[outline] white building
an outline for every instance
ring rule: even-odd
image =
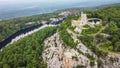
[[[81,19],[80,23],[83,25],[87,24],[88,20],[87,19],[87,15],[85,13],[81,12]]]

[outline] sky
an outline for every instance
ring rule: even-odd
[[[119,2],[120,4],[120,0],[0,0],[0,6],[10,5],[19,4],[23,4],[34,3],[32,4],[38,3],[42,4],[42,3],[46,4],[45,3],[49,4],[47,3],[60,4],[65,4],[63,3],[70,4],[77,3],[88,2],[92,3],[93,2],[99,2],[97,3],[102,2],[116,3]]]
[[[95,1],[101,1],[102,2],[107,1],[105,2],[110,1],[117,1],[115,2],[119,1],[120,1],[120,0],[0,0],[0,4],[3,3],[21,3],[26,2],[24,3],[31,2],[50,2],[54,3],[57,2],[55,3],[60,2],[71,2],[69,3],[76,2],[82,2]]]
[[[47,12],[51,11],[49,12],[53,11],[67,8],[71,8],[82,7],[90,7],[103,5],[107,4],[120,3],[120,0],[0,0],[0,14],[1,18],[5,18],[14,17],[24,16],[40,13]]]

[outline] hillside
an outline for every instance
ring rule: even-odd
[[[44,28],[33,34],[21,39],[18,41],[14,43],[9,45],[1,50],[0,53],[0,68],[120,68],[120,6],[115,6],[111,7],[103,8],[102,9],[94,11],[87,11],[84,13],[72,15],[68,16],[59,26],[54,27],[50,27]],[[91,22],[92,19],[97,19],[101,21],[95,22]],[[90,19],[89,20],[89,22],[86,22],[86,19]]]

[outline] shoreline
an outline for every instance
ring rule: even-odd
[[[44,24],[45,25],[42,24],[28,28],[21,30],[15,33],[6,39],[0,42],[0,46],[1,44],[0,49],[1,50],[3,50],[1,49],[9,45],[10,44],[12,44],[17,41],[20,40],[20,39],[32,34],[42,29],[43,28],[51,26],[57,26],[63,22],[61,21],[65,21],[63,20],[65,19],[61,20],[57,22],[51,23],[52,22],[48,23]]]

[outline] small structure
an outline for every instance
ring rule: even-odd
[[[41,21],[42,24],[45,24],[49,21],[43,21],[45,20]]]
[[[55,22],[59,21],[59,18],[51,18],[49,19],[53,22]]]
[[[72,14],[70,11],[64,11],[62,12],[58,15],[62,15],[66,17]]]
[[[82,20],[79,19],[77,20],[72,20],[72,26],[77,28],[74,29],[74,31],[79,33],[80,31],[81,33],[81,29],[82,27],[80,23],[82,23],[80,21]]]
[[[79,26],[84,25],[88,23],[87,16],[85,13],[81,12],[81,18],[77,20],[73,20],[72,23],[73,28],[74,26],[81,27]]]
[[[26,23],[26,25],[31,25],[35,23],[36,22],[30,22]]]

